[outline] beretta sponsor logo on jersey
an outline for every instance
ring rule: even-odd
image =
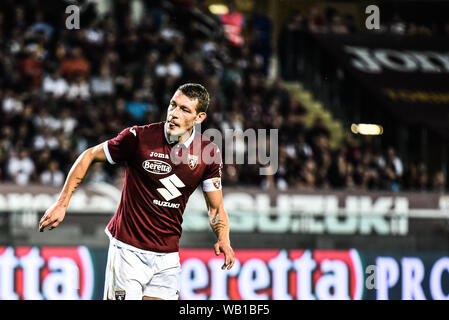
[[[147,171],[154,174],[165,174],[170,173],[172,169],[171,165],[170,165],[164,161],[158,160],[146,160],[142,163],[142,167]]]

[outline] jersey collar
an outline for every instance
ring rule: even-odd
[[[177,142],[177,140],[169,139],[172,138],[172,137],[167,134],[167,127],[168,123],[166,121],[164,124],[164,135],[166,140],[168,144],[172,144]],[[189,147],[193,140],[195,135],[195,126],[193,126],[193,129],[191,134],[189,138],[183,143],[185,147]]]

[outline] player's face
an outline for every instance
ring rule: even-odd
[[[177,136],[190,135],[190,133],[195,123],[195,122],[199,123],[206,117],[204,112],[197,113],[196,108],[198,103],[198,99],[191,99],[178,90],[174,95],[171,100],[167,112],[167,117],[166,121],[168,122],[167,131],[168,135]]]

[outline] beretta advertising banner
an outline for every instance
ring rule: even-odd
[[[225,300],[230,299],[237,300],[284,300],[337,299],[341,300],[370,299],[449,299],[449,254],[442,252],[430,252],[408,255],[396,252],[367,252],[354,249],[344,250],[312,250],[302,249],[292,250],[272,249],[266,250],[236,249],[236,262],[233,269],[226,271],[221,270],[222,258],[215,255],[212,249],[181,249],[180,254],[182,266],[180,298],[184,300]],[[31,299],[36,300],[50,299],[55,300],[102,299],[107,249],[90,249],[86,247],[22,247],[2,246],[0,250],[0,299],[5,300]]]

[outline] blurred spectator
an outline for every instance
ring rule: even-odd
[[[11,113],[14,114],[19,113],[23,111],[23,103],[16,93],[12,90],[6,90],[3,97],[2,106],[3,111],[7,114]]]
[[[378,162],[371,152],[372,151],[366,151],[361,158],[361,162],[357,163],[355,169],[355,173],[354,180],[355,184],[359,186],[363,190],[375,190],[379,188],[379,182],[380,178],[379,171],[380,171]]]
[[[47,169],[40,175],[40,182],[44,185],[52,186],[54,187],[58,187],[62,186],[65,180],[65,176],[63,172],[59,169],[59,164],[56,160],[51,160],[49,164]]]
[[[299,182],[298,187],[301,190],[314,190],[316,187],[316,174],[317,170],[316,163],[311,159],[307,159],[301,168],[300,174],[300,178]]]
[[[313,151],[310,145],[306,142],[304,134],[298,134],[297,137],[297,141],[293,143],[292,157],[297,158],[304,161],[304,160],[309,159],[313,157]]]
[[[336,13],[332,16],[332,19],[329,26],[329,32],[339,34],[345,34],[349,32],[348,28],[347,27],[343,22],[343,19],[340,14]]]
[[[417,180],[416,190],[421,191],[428,191],[429,187],[429,178],[427,168],[425,165],[421,163],[418,167]]]
[[[101,47],[105,40],[105,34],[104,30],[100,28],[98,20],[93,20],[88,28],[84,30],[84,36],[86,40],[86,42],[92,45],[94,45],[98,47]]]
[[[60,76],[60,74],[59,70],[54,70],[53,72],[45,76],[43,81],[42,88],[43,92],[51,95],[56,98],[59,98],[64,96],[67,92],[69,88],[68,84],[66,80]]]
[[[14,25],[19,31],[24,32],[26,27],[25,12],[24,7],[20,5],[15,7],[14,8]]]
[[[411,161],[408,165],[405,170],[403,184],[404,182],[404,188],[409,190],[413,190],[415,189],[417,185],[418,175],[418,168],[417,164],[413,161]]]
[[[173,52],[167,56],[163,62],[158,63],[155,67],[155,72],[156,76],[161,78],[165,77],[170,76],[174,78],[180,78],[182,75],[183,71],[181,66],[176,60],[176,56]]]
[[[93,164],[93,165],[89,170],[87,178],[87,182],[88,184],[92,184],[104,182],[108,180],[108,177],[103,165],[98,162]]]
[[[391,33],[395,34],[402,35],[406,33],[406,24],[404,20],[397,14],[395,14],[391,21],[389,29]]]
[[[46,22],[45,21],[43,12],[39,11],[37,11],[35,17],[35,22],[29,29],[30,31],[34,33],[38,33],[42,32],[45,37],[46,42],[47,41],[51,39],[53,35],[54,31],[54,30],[53,26],[52,26]]]
[[[28,151],[25,149],[23,149],[18,152],[18,155],[14,154],[10,157],[7,168],[9,177],[18,185],[27,185],[31,179],[35,171],[35,167],[34,163],[30,157]]]
[[[70,136],[73,132],[78,124],[78,120],[77,119],[73,117],[71,109],[67,108],[64,108],[61,113],[60,116],[61,128],[63,132],[66,136]]]
[[[338,152],[336,155],[334,160],[331,165],[329,169],[329,181],[333,187],[339,189],[347,187],[348,178],[350,171],[348,169],[349,163],[345,161],[347,160],[342,152]]]
[[[145,77],[155,78],[156,74],[155,70],[158,63],[159,58],[159,54],[157,50],[153,50],[145,56],[144,64],[142,68],[142,76]]]
[[[138,27],[138,32],[141,36],[141,40],[146,44],[146,46],[151,48],[156,46],[157,44],[158,39],[160,35],[154,22],[152,15],[147,14],[143,18],[142,22]]]
[[[142,92],[140,91],[135,91],[134,96],[132,100],[126,103],[126,109],[135,120],[139,122],[139,123],[143,121],[146,115],[146,113],[151,111],[150,106],[151,108],[151,106],[143,101]]]
[[[44,171],[48,169],[49,165],[52,160],[51,150],[48,148],[46,148],[33,153],[32,158],[34,159],[35,167],[36,172],[39,177]]]
[[[235,5],[234,0],[229,0],[231,1],[227,1],[227,5],[229,12],[221,15],[220,17],[222,25],[223,25],[224,31],[226,37],[233,46],[241,46],[245,43],[241,33],[245,23],[243,14],[237,10]]]
[[[227,186],[235,186],[239,184],[239,171],[238,167],[234,164],[224,164],[223,171],[223,184]]]
[[[64,57],[61,63],[60,67],[60,71],[63,76],[70,80],[76,79],[74,78],[79,75],[83,75],[87,76],[90,71],[90,63],[84,58],[82,50],[79,46],[72,49],[71,53]]]
[[[81,74],[77,76],[75,80],[70,83],[69,86],[67,93],[67,99],[70,100],[80,99],[83,100],[87,100],[90,96],[89,84],[87,82],[84,77]]]
[[[268,189],[287,190],[289,187],[289,183],[292,183],[292,179],[289,175],[289,159],[287,153],[286,147],[282,147],[279,149],[278,160],[278,169],[274,173],[272,168],[268,166],[264,166],[268,169],[271,169],[272,175],[266,175],[262,178],[261,187],[264,189]]]
[[[356,23],[354,18],[351,14],[347,13],[343,15],[343,23],[346,27],[346,28],[349,33],[353,33],[357,32],[357,28]]]
[[[41,83],[41,79],[43,70],[43,64],[42,57],[39,56],[37,49],[33,49],[35,50],[30,51],[25,59],[22,60],[21,65],[22,71],[27,83],[34,87],[38,87]]]
[[[384,177],[384,181],[385,185],[384,188],[394,191],[399,191],[399,184],[403,174],[403,165],[401,160],[396,155],[395,149],[391,146],[387,147],[387,153],[385,157],[380,158],[379,165],[383,171]]]
[[[54,116],[48,112],[50,111],[46,108],[40,108],[36,113],[32,120],[35,127],[39,130],[44,127],[47,127],[53,129],[57,129],[59,128],[58,121],[55,116]]]
[[[323,16],[319,10],[317,6],[313,5],[312,6],[309,11],[307,18],[307,26],[309,31],[313,33],[321,33],[326,32],[326,29],[325,20]]]
[[[439,171],[435,173],[435,174],[432,181],[432,190],[435,191],[441,192],[445,192],[446,188],[446,180],[445,175],[443,171]]]
[[[90,83],[90,87],[91,91],[94,96],[109,96],[113,95],[115,90],[113,78],[111,76],[109,66],[106,64],[102,64],[99,76],[92,76]]]
[[[0,138],[0,181],[5,181],[7,178],[7,165],[9,158],[8,149],[8,143],[5,138]]]
[[[260,55],[263,59],[263,65],[264,73],[267,74],[272,49],[271,42],[272,24],[270,19],[260,10],[255,6],[250,18],[251,38],[251,51],[255,53]]]
[[[44,126],[43,128],[42,126],[40,133],[34,137],[33,146],[34,150],[40,150],[45,148],[49,148],[51,150],[57,149],[59,147],[59,143],[58,139],[54,136],[52,134],[52,130],[48,127]]]

